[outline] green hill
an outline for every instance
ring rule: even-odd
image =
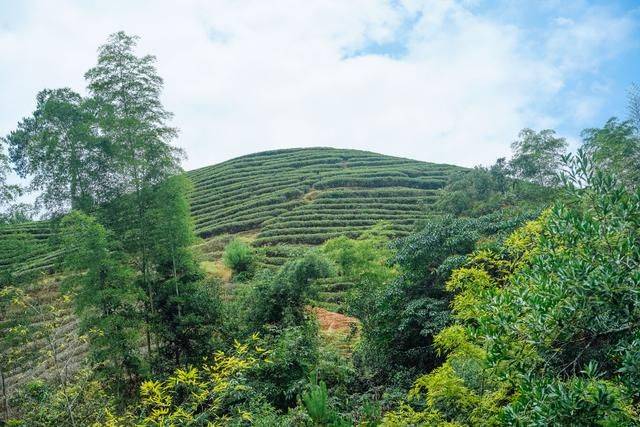
[[[450,174],[462,169],[454,166],[434,164],[362,151],[326,148],[310,148],[267,151],[236,158],[222,163],[186,172],[194,185],[191,197],[191,208],[197,234],[211,244],[200,245],[211,261],[219,256],[225,237],[241,233],[249,235],[252,242],[264,256],[264,265],[280,265],[298,245],[316,245],[330,238],[342,235],[356,236],[380,221],[389,221],[392,235],[401,236],[408,234],[423,213],[424,206],[434,199],[436,190],[445,184]],[[0,266],[19,280],[26,280],[54,271],[60,252],[56,248],[56,237],[50,222],[43,221],[3,227],[0,231]],[[10,235],[19,236],[20,240],[8,239]]]
[[[191,202],[197,233],[203,237],[229,232],[259,229],[256,245],[272,245],[282,243],[318,244],[329,238],[346,233],[355,234],[381,220],[390,220],[398,234],[406,233],[420,213],[422,204],[432,199],[435,191],[444,184],[449,173],[459,168],[385,156],[369,152],[323,148],[268,151],[238,158],[220,164],[188,172],[195,186]]]

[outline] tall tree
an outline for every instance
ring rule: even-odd
[[[172,115],[163,106],[160,100],[163,83],[154,66],[155,56],[137,56],[134,51],[138,38],[119,32],[110,36],[106,44],[100,47],[97,64],[85,74],[90,92],[95,103],[98,122],[102,133],[112,144],[114,156],[114,167],[111,172],[116,178],[116,183],[112,187],[114,193],[120,195],[105,211],[106,224],[122,239],[125,249],[134,256],[134,260],[141,276],[141,285],[147,293],[147,344],[149,357],[151,353],[150,323],[155,314],[153,280],[153,264],[151,258],[154,234],[152,226],[154,187],[180,171],[179,161],[182,153],[169,143],[177,134],[177,130],[167,124]]]
[[[634,83],[629,90],[628,95],[628,106],[630,119],[634,125],[636,129],[636,131],[640,131],[640,85]]]
[[[54,212],[63,211],[69,207],[73,209],[88,209],[97,197],[98,189],[95,187],[104,183],[104,177],[97,177],[98,171],[105,166],[104,147],[93,132],[93,119],[85,100],[71,89],[64,88],[51,90],[47,89],[38,93],[36,108],[32,115],[20,121],[17,128],[4,138],[9,147],[10,156],[17,172],[22,178],[30,176],[32,189],[42,191],[39,200],[43,206]]]
[[[545,186],[553,186],[559,183],[557,175],[560,169],[563,154],[565,153],[567,146],[566,139],[556,136],[555,131],[547,129],[537,132],[528,128],[524,128],[519,134],[517,140],[512,143],[513,156],[509,163],[509,167],[514,177],[520,179]]]
[[[112,142],[117,163],[114,173],[120,174],[119,189],[122,193],[133,193],[137,195],[143,189],[159,183],[180,171],[179,162],[183,152],[169,144],[177,134],[177,129],[166,125],[172,114],[164,109],[160,99],[163,83],[154,66],[156,58],[150,55],[139,57],[134,51],[138,37],[126,35],[123,31],[110,35],[108,42],[100,47],[97,64],[85,74],[88,84],[88,88],[95,102],[99,125],[105,137]]]
[[[177,175],[166,180],[153,188],[153,205],[147,215],[151,222],[152,239],[150,249],[150,258],[153,263],[154,273],[154,305],[157,312],[155,319],[155,331],[162,347],[159,353],[178,365],[182,362],[197,361],[211,350],[211,342],[219,325],[220,311],[220,301],[216,284],[202,281],[203,274],[190,247],[196,240],[187,195],[192,183],[183,175]]]
[[[190,247],[196,240],[187,194],[191,187],[191,182],[183,175],[177,175],[154,187],[153,192],[154,205],[148,215],[152,217],[153,233],[153,245],[151,249],[151,254],[159,268],[159,273],[163,276],[177,280],[181,277],[192,273],[195,269],[195,261]],[[175,289],[178,297],[179,290]]]

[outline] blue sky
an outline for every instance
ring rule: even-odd
[[[604,58],[600,61],[586,65],[578,72],[567,75],[555,99],[548,99],[538,107],[551,115],[562,115],[567,106],[566,98],[578,97],[585,98],[584,113],[571,120],[563,120],[554,127],[557,132],[572,139],[574,146],[583,128],[599,126],[612,117],[626,118],[627,114],[627,97],[631,83],[640,84],[640,1],[564,1],[481,0],[467,2],[467,10],[490,21],[516,27],[523,33],[522,50],[533,56],[544,56],[549,33],[554,31],[562,20],[578,22],[593,18],[597,23],[597,15],[602,14],[608,18],[622,18],[629,27],[617,44],[602,43],[588,53]],[[407,14],[404,21],[397,29],[393,38],[380,43],[373,41],[349,55],[353,56],[374,55],[384,55],[400,60],[408,54],[408,47],[415,25],[422,17],[423,11],[408,12],[399,1],[393,4]],[[614,32],[621,29],[604,27],[594,28],[594,40],[603,36],[599,33]],[[567,46],[570,50],[572,39],[566,39]]]
[[[584,127],[599,126],[612,116],[627,117],[627,97],[629,88],[632,83],[640,84],[640,2],[636,0],[610,1],[548,1],[536,2],[514,1],[481,1],[472,8],[479,13],[485,14],[498,21],[509,22],[522,28],[530,34],[533,41],[543,39],[549,26],[560,18],[571,19],[575,21],[583,20],[590,14],[625,18],[630,24],[629,31],[619,45],[603,45],[593,51],[594,55],[601,55],[607,59],[600,63],[568,77],[563,89],[549,107],[551,112],[561,110],[564,106],[562,98],[582,94],[596,98],[599,105],[594,109],[593,114],[583,120],[569,121],[559,124],[556,128],[560,134],[578,135]],[[601,33],[614,32],[620,28],[608,28],[604,26],[594,29]]]
[[[234,1],[230,0],[140,1],[102,1],[59,0],[55,2],[0,0],[0,134],[5,134],[33,109],[37,92],[44,88],[68,86],[84,94],[83,73],[95,63],[96,49],[111,32],[122,30],[141,36],[139,52],[157,55],[159,72],[165,79],[164,101],[181,133],[176,143],[185,148],[189,156],[184,165],[188,169],[215,163],[243,154],[267,149],[306,146],[327,146],[357,148],[430,161],[465,165],[486,164],[509,153],[509,145],[523,127],[555,129],[577,146],[582,128],[602,125],[610,116],[625,116],[626,92],[632,82],[640,82],[640,1],[512,1],[382,0]]]

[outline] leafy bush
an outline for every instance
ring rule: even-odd
[[[242,273],[249,274],[253,269],[255,260],[254,253],[250,246],[239,239],[234,239],[226,246],[223,255],[223,263],[237,275]]]
[[[305,306],[311,298],[315,296],[317,289],[312,286],[313,281],[319,278],[327,277],[333,274],[333,269],[329,261],[320,255],[312,251],[301,258],[297,260],[290,261],[281,267],[277,274],[264,272],[257,280],[251,291],[246,297],[246,304],[249,308],[247,319],[247,324],[252,325],[259,328],[266,324],[273,325],[301,325],[306,318]]]
[[[145,381],[140,388],[141,405],[140,414],[130,413],[129,418],[145,425],[204,425],[208,423],[217,424],[233,420],[252,421],[252,415],[249,409],[261,398],[247,379],[251,372],[269,363],[269,351],[262,347],[260,337],[255,335],[246,343],[236,342],[229,353],[218,352],[200,368],[192,367],[177,370],[165,380],[155,380]]]
[[[319,345],[318,328],[313,318],[301,324],[294,326],[268,328],[265,337],[264,347],[270,349],[269,363],[257,369],[254,376],[255,388],[260,391],[267,401],[277,409],[285,410],[296,405],[296,399],[305,388],[310,375],[317,367],[319,359]]]
[[[285,264],[280,272],[280,276],[286,281],[290,282],[298,287],[309,287],[313,281],[317,279],[331,277],[334,273],[334,269],[330,262],[322,255],[315,251],[310,251],[299,259]]]
[[[391,373],[405,379],[401,371],[424,372],[436,366],[439,360],[432,346],[433,337],[450,322],[449,304],[451,296],[444,286],[452,270],[461,265],[466,255],[472,252],[481,238],[497,238],[521,224],[529,215],[513,218],[507,214],[488,216],[476,219],[445,217],[436,217],[427,222],[421,231],[395,243],[396,256],[390,261],[399,269],[399,277],[382,288],[375,289],[363,282],[355,307],[363,307],[357,313],[362,323],[362,342],[354,356],[363,376],[375,382],[388,382]],[[388,366],[394,366],[394,372],[390,372]]]
[[[212,280],[186,281],[178,283],[180,293],[176,295],[174,279],[170,279],[161,286],[155,300],[158,317],[156,326],[158,338],[162,344],[161,353],[170,366],[184,366],[194,363],[200,363],[202,359],[220,347],[220,332],[223,328],[222,313],[223,308],[219,290],[219,283]]]

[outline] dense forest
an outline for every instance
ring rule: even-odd
[[[66,88],[40,91],[35,110],[1,140],[0,163],[0,331],[1,423],[11,426],[205,426],[500,426],[634,426],[640,422],[640,90],[630,90],[628,116],[582,132],[582,145],[570,154],[567,141],[552,130],[523,129],[514,139],[511,156],[471,169],[413,161],[351,150],[306,149],[259,153],[190,172],[182,171],[183,152],[173,145],[178,133],[160,99],[164,82],[155,69],[155,57],[135,54],[137,38],[119,31],[99,48],[96,65],[86,72],[87,96]],[[7,183],[11,171],[28,180],[27,187]],[[34,205],[20,203],[22,193],[38,194]]]

